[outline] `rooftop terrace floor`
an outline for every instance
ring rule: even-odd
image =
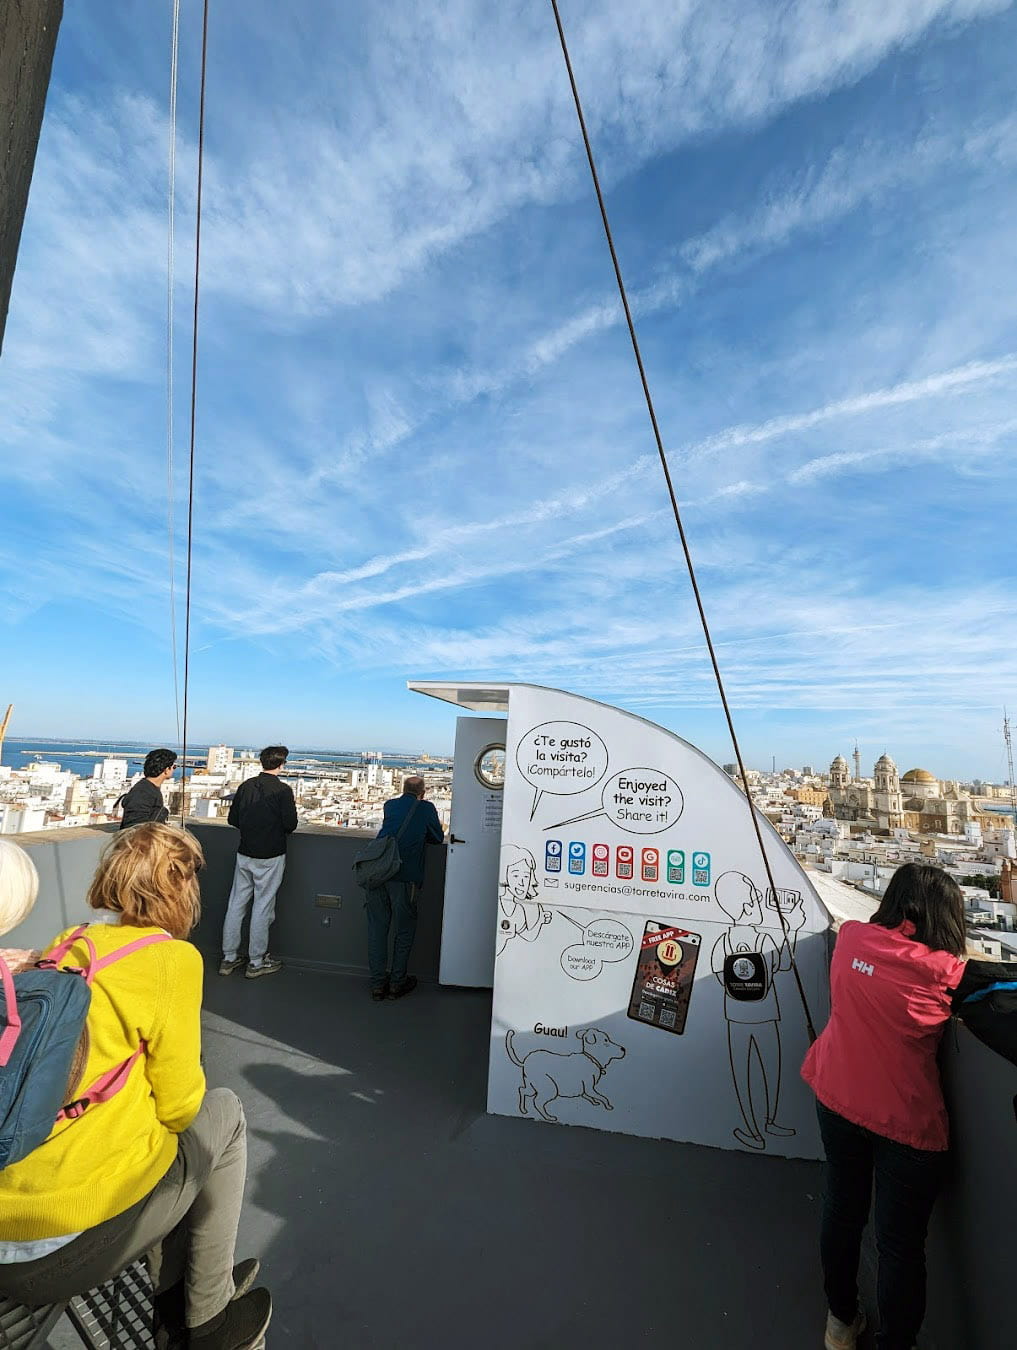
[[[820,1166],[485,1115],[489,994],[423,985],[403,1001],[373,1004],[363,977],[288,971],[257,981],[218,977],[210,966],[206,980],[205,1055],[210,1085],[230,1085],[243,1097],[249,1125],[249,1176],[238,1256],[258,1254],[276,1306],[266,1345],[379,1350],[556,1350],[581,1343],[586,1350],[679,1343],[686,1350],[800,1350],[821,1345],[824,1310],[817,1256]],[[50,1342],[58,1350],[78,1344],[63,1325]]]
[[[423,985],[406,1000],[374,1004],[361,977],[286,972],[257,982],[210,974],[207,979],[206,1053],[210,1082],[234,1086],[245,1102],[250,1130],[249,1180],[240,1254],[259,1253],[276,1302],[269,1346],[355,1347],[359,1350],[427,1347],[538,1350],[581,1342],[591,1349],[672,1342],[691,1348],[779,1350],[821,1344],[824,1312],[816,1250],[820,1173],[816,1165],[487,1116],[484,1111],[490,996]]]

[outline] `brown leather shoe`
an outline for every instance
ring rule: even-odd
[[[390,985],[387,996],[390,999],[398,999],[410,993],[417,987],[418,981],[416,976],[408,975],[405,979],[397,984]]]

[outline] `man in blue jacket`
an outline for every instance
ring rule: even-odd
[[[404,780],[402,795],[385,802],[383,824],[377,837],[382,838],[398,835],[401,826],[407,822],[398,839],[401,868],[390,881],[367,892],[368,951],[372,998],[376,1001],[401,998],[417,986],[417,978],[406,973],[417,925],[417,889],[423,883],[425,845],[443,843],[444,833],[434,804],[424,801],[425,785],[423,778],[414,776]],[[394,925],[391,978],[387,972],[389,934]]]

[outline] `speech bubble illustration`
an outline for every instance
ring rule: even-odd
[[[634,949],[634,940],[630,931],[618,921],[613,919],[596,920],[585,926],[563,911],[561,915],[583,932],[583,941],[565,949],[561,956],[562,970],[572,979],[583,982],[594,979],[601,973],[604,964],[614,963],[624,960]]]
[[[554,795],[574,795],[594,787],[603,779],[608,767],[608,752],[603,740],[589,728],[571,721],[550,721],[534,727],[521,738],[516,753],[516,763],[524,779],[535,791],[530,816],[532,821],[544,792]]]
[[[684,798],[680,787],[675,780],[661,770],[637,767],[615,774],[606,781],[603,788],[601,809],[544,827],[552,830],[604,815],[623,831],[641,834],[655,834],[665,831],[678,821],[684,809]]]

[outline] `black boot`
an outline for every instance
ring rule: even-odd
[[[153,1296],[153,1324],[152,1329],[156,1350],[185,1350],[187,1345],[185,1319],[185,1282],[181,1280],[166,1290]],[[255,1258],[249,1258],[234,1266],[232,1275],[235,1288],[234,1299],[239,1298],[251,1288],[260,1268],[260,1262]]]
[[[254,1289],[234,1300],[219,1314],[200,1326],[188,1329],[188,1350],[253,1350],[263,1339],[271,1318],[272,1305],[271,1296],[267,1288]]]

